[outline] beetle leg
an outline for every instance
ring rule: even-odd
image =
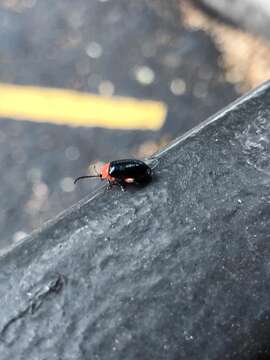
[[[116,181],[115,184],[116,184],[120,187],[123,192],[127,191],[126,190],[126,189],[122,181]]]
[[[108,180],[107,189],[107,190],[111,190],[112,189],[114,185],[118,185],[124,193],[124,191],[126,191],[125,187],[123,183],[124,182],[119,181],[115,181],[117,180],[113,181],[113,182]]]
[[[107,186],[107,190],[111,190],[113,186],[111,182],[112,181],[108,181]]]
[[[119,182],[115,183],[120,187],[122,192],[125,192],[126,190],[125,185],[124,187],[123,183]]]
[[[125,186],[123,184],[119,184],[121,188],[122,192],[125,192],[126,190]]]

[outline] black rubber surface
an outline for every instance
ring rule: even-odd
[[[263,354],[265,359],[269,348],[270,276],[270,225],[269,221],[270,163],[269,141],[270,137],[270,82],[230,106],[159,153],[154,180],[144,188],[131,187],[124,193],[116,189],[107,192],[104,188],[91,195],[31,236],[19,246],[0,258],[0,347],[1,359],[55,359],[59,360],[76,359],[196,359],[253,359]]]
[[[241,27],[248,31],[264,37],[269,40],[270,38],[270,30],[269,26],[270,20],[270,6],[268,1],[246,0],[235,0],[231,1],[223,0],[193,0],[196,4],[200,3],[202,7],[213,15],[223,19],[223,20],[228,21],[238,27]]]

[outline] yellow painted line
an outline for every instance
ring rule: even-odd
[[[0,83],[0,117],[10,118],[20,120],[28,120],[38,122],[46,122],[56,124],[62,124],[72,126],[93,126],[110,128],[133,129],[146,129],[157,130],[161,128],[164,123],[166,117],[167,109],[166,105],[162,102],[121,97],[106,97],[92,94],[60,89],[44,88],[29,86],[20,86]]]

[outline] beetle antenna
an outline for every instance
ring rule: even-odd
[[[76,184],[79,180],[89,178],[99,178],[102,176],[100,175],[88,175],[86,176],[81,176],[77,178],[74,180],[74,184]]]

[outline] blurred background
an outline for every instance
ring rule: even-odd
[[[270,78],[270,4],[267,0],[77,0],[0,0],[0,249],[2,253],[19,242],[32,231],[100,186],[95,180],[81,183],[74,187],[73,180],[77,176],[89,173],[92,164],[115,159],[131,157],[142,158],[150,156],[161,147],[201,122],[245,92]]]

